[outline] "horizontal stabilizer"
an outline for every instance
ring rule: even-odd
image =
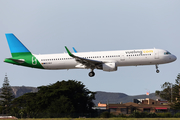
[[[18,63],[24,63],[26,61],[23,59],[18,59],[6,58],[8,59]]]

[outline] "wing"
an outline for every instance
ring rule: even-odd
[[[70,56],[74,58],[75,58],[76,61],[86,66],[86,68],[90,68],[93,69],[97,68],[98,69],[102,69],[102,66],[103,62],[101,61],[94,60],[81,57],[76,56],[70,52],[68,48],[65,46],[66,49],[69,55]]]

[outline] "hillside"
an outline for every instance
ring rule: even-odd
[[[123,103],[132,102],[134,98],[135,99],[143,99],[148,98],[155,99],[159,99],[159,97],[155,96],[155,93],[152,93],[148,96],[144,94],[145,95],[140,95],[130,96],[126,94],[122,93],[117,93],[107,92],[97,91],[95,96],[95,100],[93,101],[95,104],[96,106],[99,102],[104,103],[121,103],[119,102]],[[20,86],[12,86],[13,92],[16,98],[26,93],[35,92],[39,91],[38,90],[36,87],[32,87]]]
[[[35,87],[31,87],[21,86],[11,86],[12,89],[15,96],[15,98],[16,98],[23,95],[23,94],[32,92],[36,92],[39,90]],[[0,91],[1,93],[1,88]]]
[[[133,99],[143,99],[147,98],[154,99],[160,99],[160,97],[155,96],[155,93],[152,93],[148,96],[144,94],[145,95],[140,95],[130,96],[126,94],[122,93],[115,93],[105,92],[97,91],[97,94],[95,96],[96,100],[94,100],[95,105],[97,105],[99,102],[104,103],[120,103],[120,102],[122,103],[133,102]]]

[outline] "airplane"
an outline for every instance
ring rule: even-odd
[[[67,53],[57,54],[44,54],[40,55],[32,54],[18,39],[13,33],[6,33],[5,35],[9,46],[12,57],[10,58],[5,58],[4,62],[13,64],[18,65],[35,68],[42,69],[56,70],[59,69],[90,69],[89,76],[92,77],[95,75],[94,69],[97,69],[110,72],[113,71],[117,71],[118,66],[130,66],[151,65],[155,65],[156,69],[156,72],[159,73],[158,66],[159,64],[163,64],[168,63],[175,61],[177,57],[169,52],[169,51],[161,49],[148,49],[126,50],[107,51],[91,52],[78,52],[73,48],[75,51],[75,53],[71,53],[69,49],[65,46]]]

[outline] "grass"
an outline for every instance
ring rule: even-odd
[[[180,118],[46,118],[32,119],[34,118],[28,119],[29,118],[25,119],[20,119],[23,120],[179,120]]]

